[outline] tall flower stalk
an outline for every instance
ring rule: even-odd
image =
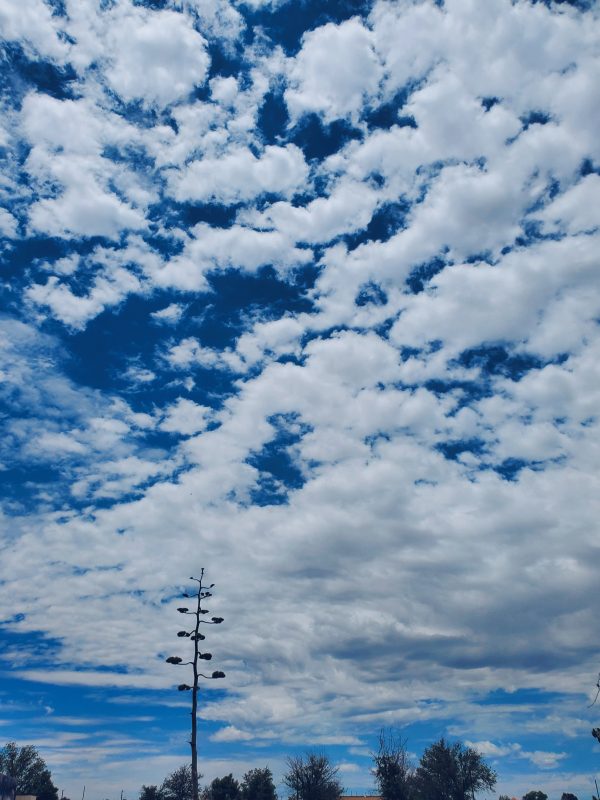
[[[185,683],[178,684],[178,691],[192,691],[191,732],[191,739],[193,800],[199,800],[197,750],[197,719],[199,679],[203,678],[211,680],[225,678],[225,673],[217,670],[208,675],[199,672],[199,661],[211,661],[213,655],[208,652],[201,652],[200,642],[204,641],[206,637],[200,631],[200,624],[216,625],[223,622],[223,617],[212,617],[208,620],[202,618],[209,613],[208,609],[203,608],[203,602],[212,596],[210,589],[214,588],[214,583],[207,587],[203,585],[204,573],[203,567],[198,578],[193,577],[189,579],[198,583],[198,588],[196,594],[183,593],[184,598],[196,598],[196,610],[191,610],[186,607],[179,607],[177,612],[195,617],[195,626],[193,630],[181,630],[176,635],[181,638],[188,638],[193,642],[194,648],[193,660],[185,661],[177,656],[171,656],[166,659],[167,663],[182,666],[193,666],[193,682],[191,686]]]

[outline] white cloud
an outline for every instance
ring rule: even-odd
[[[86,187],[68,189],[56,200],[50,199],[42,200],[33,206],[30,212],[30,223],[32,231],[60,237],[95,236],[102,236],[115,239],[123,229],[141,230],[146,227],[143,215],[129,205],[122,202],[115,196],[104,191],[100,185],[92,181]],[[71,162],[62,174],[73,183],[79,166]]]
[[[115,115],[105,115],[86,101],[58,100],[33,92],[24,101],[21,118],[24,132],[32,146],[24,167],[43,198],[31,204],[29,211],[30,228],[34,231],[60,237],[95,236],[117,238],[124,229],[142,230],[147,227],[143,210],[154,197],[154,193],[143,192],[135,177],[120,175],[116,164],[102,155],[105,145],[128,146],[136,137],[134,130]]]
[[[255,364],[268,354],[277,356],[287,353],[293,353],[300,356],[300,339],[304,331],[301,321],[289,316],[268,322],[255,324],[250,332],[242,334],[236,344],[236,354],[241,360],[238,366]]]
[[[131,365],[123,375],[129,380],[138,384],[144,384],[149,383],[155,380],[157,376],[153,371],[136,365]]]
[[[213,78],[210,82],[211,97],[217,102],[225,106],[232,106],[238,95],[239,91],[238,81],[233,76]]]
[[[230,268],[253,272],[265,265],[271,265],[283,273],[293,267],[309,263],[313,257],[310,250],[294,247],[289,238],[275,231],[259,231],[236,225],[226,229],[214,228],[205,224],[195,226],[182,254],[172,258],[153,275],[155,285],[187,291],[205,291],[209,288],[205,275],[212,270],[225,270]]]
[[[2,32],[2,38],[6,40],[25,43],[28,50],[32,49],[41,55],[60,62],[65,60],[69,52],[69,46],[59,34],[60,28],[48,5],[42,0],[30,0],[24,4],[10,2],[3,4],[0,10],[0,28]]]
[[[205,429],[210,416],[211,411],[208,407],[199,405],[185,398],[178,398],[177,401],[165,410],[164,418],[160,425],[161,430],[169,432],[184,434],[188,435],[195,434]]]
[[[116,269],[106,276],[99,277],[96,281],[88,296],[83,297],[76,295],[55,276],[49,277],[45,285],[35,284],[28,289],[27,297],[37,304],[48,307],[52,314],[64,323],[77,329],[83,328],[88,321],[103,311],[106,306],[112,306],[118,303],[129,293],[139,291],[140,283],[138,279],[128,271],[123,269]]]
[[[253,211],[240,215],[240,220],[260,229],[275,229],[288,236],[296,242],[304,242],[317,243],[326,242],[341,234],[365,228],[370,221],[377,205],[378,199],[377,193],[370,187],[361,182],[342,179],[332,190],[328,197],[317,197],[305,206],[295,206],[291,203],[282,201],[271,204],[266,210],[258,213]]]
[[[418,80],[425,75],[444,50],[443,33],[444,16],[441,10],[432,3],[423,3],[403,2],[399,3],[379,2],[374,4],[371,16],[377,50],[385,65],[385,83],[388,95],[402,87],[411,80]]]
[[[173,645],[174,589],[206,555],[219,590],[214,603],[228,623],[214,632],[214,655],[227,673],[226,694],[212,693],[201,711],[218,742],[350,745],[384,725],[428,724],[475,741],[487,757],[549,771],[568,758],[553,731],[575,736],[586,726],[577,692],[586,692],[597,666],[588,645],[596,637],[594,546],[599,507],[597,413],[600,401],[597,266],[597,174],[581,177],[583,159],[598,163],[596,27],[576,10],[508,0],[375,3],[368,19],[328,23],[307,34],[291,59],[260,30],[243,54],[244,75],[213,75],[201,100],[192,95],[208,76],[207,37],[231,56],[246,10],[218,0],[179,0],[162,12],[120,1],[103,10],[86,0],[66,0],[68,15],[51,17],[32,0],[22,18],[2,10],[9,34],[58,64],[68,57],[77,73],[70,101],[32,92],[8,115],[2,140],[29,181],[20,189],[12,172],[0,187],[15,215],[2,217],[9,235],[24,218],[32,235],[61,237],[57,257],[30,258],[8,288],[27,324],[0,319],[1,393],[11,412],[0,448],[3,469],[46,466],[59,476],[51,486],[30,473],[20,497],[6,500],[10,544],[0,563],[0,605],[25,614],[11,629],[59,640],[49,672],[27,647],[5,653],[19,674],[52,683],[165,689],[174,681],[162,654]],[[113,375],[130,401],[66,377],[72,343],[87,343],[76,364],[90,370],[99,340],[86,339],[85,324],[104,312],[106,326],[132,293],[139,304],[156,292],[135,323],[149,328],[136,353],[123,349]],[[310,166],[286,129],[270,146],[256,123],[268,92],[282,93],[294,120],[314,111],[327,123],[344,117],[360,126],[362,137]],[[255,272],[272,264],[289,298],[259,299],[265,281],[224,304],[228,346],[206,345],[205,328],[222,313],[209,273]],[[401,116],[413,115],[416,127],[367,128],[364,114],[406,89]],[[226,225],[183,226],[187,203],[228,204]],[[535,688],[541,703],[480,704],[487,691]],[[35,327],[53,325],[46,315],[62,322],[61,345]],[[377,213],[377,238],[358,244],[354,234],[367,227]],[[544,691],[570,694],[558,712],[544,703]],[[63,765],[83,754],[66,742],[57,756]],[[510,481],[498,474],[503,463],[526,462]],[[118,671],[142,652],[148,657],[134,674]],[[248,586],[258,587],[268,602],[248,605]],[[129,745],[107,742],[99,762]],[[341,762],[353,782],[361,779],[350,759]],[[88,236],[113,239],[90,250]],[[406,281],[420,267],[423,287]],[[423,266],[438,257],[436,275]],[[164,533],[177,530],[179,547]]]
[[[554,769],[558,766],[559,762],[567,757],[567,752],[562,752],[532,751],[534,752],[523,752],[522,755],[529,760],[536,766],[542,769]]]
[[[156,425],[151,415],[135,412],[121,399],[78,386],[61,374],[60,369],[64,356],[54,339],[41,335],[30,326],[4,319],[0,325],[0,391],[11,415],[2,452],[4,463],[19,464],[27,462],[52,464],[61,471],[68,490],[78,497],[120,495],[153,477],[171,471],[174,463],[162,453],[149,451],[143,458],[136,456],[139,445],[137,440]],[[42,499],[44,491],[40,483],[36,497]]]
[[[178,200],[210,201],[227,204],[245,201],[265,192],[281,194],[288,196],[298,190],[306,180],[307,170],[301,150],[293,144],[289,144],[284,147],[267,146],[259,158],[247,148],[235,148],[217,158],[205,158],[191,163],[185,170],[168,173],[170,192]]]
[[[218,367],[221,363],[221,353],[213,349],[202,346],[200,342],[194,337],[188,337],[171,346],[165,356],[170,365],[175,368],[184,368],[194,364],[199,364],[205,367]]]
[[[337,764],[339,770],[342,774],[355,773],[361,772],[361,767],[355,763],[349,762],[341,762],[338,766]]]
[[[327,121],[350,115],[356,115],[362,107],[365,98],[376,94],[382,71],[373,47],[372,33],[355,18],[337,25],[329,23],[304,35],[301,51],[289,64],[289,85],[285,92],[285,99],[293,121],[310,111],[322,114]]]
[[[36,451],[40,450],[55,454],[64,454],[68,453],[75,454],[82,454],[86,452],[84,445],[66,433],[52,433],[46,432],[41,435],[31,443],[32,449]]]
[[[4,209],[0,209],[0,233],[7,238],[15,238],[17,233],[17,222],[14,216],[8,211]]]
[[[109,63],[104,73],[113,89],[126,101],[140,100],[146,104],[168,105],[183,98],[197,85],[203,85],[210,60],[206,50],[206,41],[192,26],[186,15],[167,10],[149,11],[141,7],[129,7],[126,11],[123,3],[114,10],[107,38],[110,49],[108,55]]]
[[[483,741],[475,742],[465,741],[466,745],[473,748],[486,757],[499,758],[509,756],[527,760],[542,769],[554,769],[558,765],[560,761],[567,757],[567,752],[533,751],[526,751],[517,743],[510,743],[506,745],[497,745],[490,741]]]
[[[197,14],[197,21],[202,30],[216,37],[228,40],[233,40],[242,33],[244,26],[243,18],[238,10],[227,0],[174,0],[174,7],[183,7],[189,12]]]
[[[503,257],[497,266],[480,263],[458,265],[443,271],[432,280],[432,290],[406,299],[405,312],[393,326],[392,335],[395,342],[419,347],[432,340],[441,339],[450,353],[454,354],[483,342],[512,341],[519,343],[529,342],[533,350],[546,357],[556,356],[564,347],[575,348],[585,335],[589,310],[578,319],[573,329],[564,332],[568,339],[542,339],[545,314],[551,313],[556,298],[563,298],[575,290],[578,284],[593,292],[591,281],[594,269],[594,238],[584,237],[579,239],[543,242],[522,250],[516,250]],[[456,312],[461,314],[461,326],[455,326]]]
[[[56,273],[47,278],[45,284],[33,283],[24,291],[26,298],[37,305],[47,308],[53,316],[71,328],[84,329],[87,323],[108,308],[117,306],[131,294],[142,294],[150,288],[153,277],[160,269],[161,259],[143,240],[133,236],[121,247],[96,247],[88,256],[64,258],[52,263],[47,262],[43,264],[44,271]],[[77,285],[78,273],[83,271],[91,271],[93,276],[89,283],[87,294],[83,295]],[[78,289],[73,290],[72,285]]]
[[[519,745],[510,744],[505,746],[495,744],[490,741],[479,741],[473,742],[468,740],[464,742],[466,746],[474,749],[483,756],[487,758],[491,757],[494,758],[505,756],[519,749]]]
[[[582,232],[596,230],[600,225],[600,215],[598,211],[597,199],[600,195],[600,176],[592,174],[585,177],[576,185],[572,187],[555,199],[540,212],[536,216],[545,223],[545,228],[551,232],[565,230],[570,234],[577,234]]]
[[[234,726],[228,726],[219,730],[209,738],[213,741],[222,742],[250,741],[255,738],[252,733],[240,730]]]
[[[153,320],[159,324],[175,325],[181,318],[186,307],[181,304],[176,303],[172,303],[167,306],[155,312],[150,313]]]

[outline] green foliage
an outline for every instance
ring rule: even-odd
[[[22,747],[17,746],[15,742],[9,742],[0,751],[0,773],[6,773],[17,780],[17,794],[27,794],[36,795],[39,800],[58,800],[58,791],[51,778],[51,774],[47,767],[45,762],[38,753],[35,747],[29,745]]]
[[[194,783],[192,775],[192,769],[190,765],[185,765],[180,767],[170,774],[163,782],[159,791],[161,800],[194,800]]]
[[[16,782],[14,778],[10,776],[0,773],[0,797],[12,798],[15,796],[16,786]]]
[[[241,793],[240,786],[237,780],[230,774],[220,778],[215,778],[208,787],[206,787],[202,794],[202,800],[239,800]]]
[[[380,734],[378,752],[373,754],[374,767],[372,771],[380,794],[383,800],[410,800],[414,795],[414,772],[406,750],[406,742],[391,733],[382,730]]]
[[[305,757],[299,756],[291,757],[287,759],[288,772],[284,776],[283,781],[290,791],[291,796],[296,800],[339,800],[343,790],[341,783],[337,780],[338,769],[332,765],[325,755],[313,753],[308,753]]]
[[[143,785],[140,792],[139,800],[163,800],[163,798],[160,789],[155,785],[148,785],[150,786]]]
[[[249,770],[243,777],[241,785],[241,790],[242,800],[277,800],[277,796],[272,774],[271,770],[267,767],[263,768],[257,768]]]
[[[471,748],[466,748],[459,742],[450,745],[442,738],[424,751],[415,775],[415,784],[419,800],[472,800],[476,792],[485,789],[490,790],[494,788],[497,777],[495,772],[485,763],[481,754]]]
[[[522,800],[548,800],[548,796],[544,792],[537,790],[532,790],[527,793],[523,796]]]

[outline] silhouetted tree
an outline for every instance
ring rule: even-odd
[[[481,754],[471,748],[467,748],[458,742],[450,745],[442,738],[424,751],[415,774],[415,784],[419,800],[472,800],[477,792],[484,789],[493,790],[497,777],[495,772],[485,763]]]
[[[548,800],[548,796],[543,792],[539,790],[532,790],[527,793],[523,796],[522,800]]]
[[[11,776],[0,773],[0,796],[1,800],[15,800],[16,788],[16,780]]]
[[[195,594],[184,593],[183,597],[196,599],[196,609],[191,611],[186,607],[181,607],[177,609],[180,613],[193,616],[195,620],[195,627],[192,631],[183,630],[178,632],[178,638],[189,638],[194,644],[193,660],[184,662],[182,658],[177,656],[171,656],[166,659],[167,662],[176,665],[190,665],[193,669],[193,681],[191,686],[185,683],[178,684],[178,691],[192,691],[191,732],[190,742],[192,757],[192,800],[199,800],[197,756],[197,718],[199,678],[212,679],[225,678],[225,673],[217,670],[208,675],[199,672],[199,660],[210,661],[213,654],[200,652],[199,642],[205,639],[199,628],[199,624],[219,624],[223,622],[223,617],[212,617],[209,621],[201,618],[210,612],[202,607],[203,601],[212,596],[210,589],[214,587],[214,583],[207,587],[203,586],[204,569],[201,569],[200,578],[189,577],[198,583],[198,588]]]
[[[406,750],[406,742],[391,732],[382,730],[379,735],[378,748],[377,752],[372,754],[374,765],[372,770],[379,793],[384,800],[410,800],[414,795],[415,788],[414,781],[414,771]]]
[[[241,785],[241,790],[242,800],[277,800],[277,796],[272,774],[271,770],[267,767],[263,768],[257,768],[249,770],[243,777]]]
[[[288,770],[283,779],[284,784],[288,787],[294,800],[339,800],[344,789],[337,778],[338,768],[332,765],[327,756],[322,754],[308,753],[305,757],[299,756],[287,758],[287,764]]]
[[[561,800],[578,800],[577,796],[569,792],[563,792],[561,796]]]
[[[241,793],[240,784],[231,773],[221,778],[215,778],[208,787],[206,787],[202,794],[202,800],[239,800]]]
[[[150,786],[143,785],[140,791],[139,800],[163,800],[161,792],[157,785],[148,785]],[[65,800],[62,797],[61,800]]]
[[[8,742],[0,751],[0,773],[4,773],[14,778],[17,782],[16,793],[36,795],[39,800],[58,800],[58,791],[51,778],[51,774],[45,762],[34,747],[30,745],[19,747],[15,742]]]
[[[163,782],[159,791],[161,800],[193,800],[198,793],[198,787],[197,780],[194,785],[194,779],[192,773],[192,769],[190,765],[183,765],[171,773]],[[201,774],[198,778],[202,778]]]

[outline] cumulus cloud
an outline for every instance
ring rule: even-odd
[[[297,242],[323,243],[329,241],[342,234],[365,228],[370,221],[377,205],[378,199],[377,192],[362,183],[343,179],[326,197],[318,197],[304,206],[297,206],[289,202],[281,201],[273,203],[263,212],[248,212],[240,217],[258,229],[275,229],[288,236]]]
[[[105,119],[101,111],[85,101],[58,100],[38,93],[31,93],[24,102],[21,117],[23,130],[32,148],[24,166],[41,197],[29,207],[30,226],[33,231],[57,237],[100,236],[116,239],[123,230],[139,230],[147,228],[143,210],[153,195],[141,192],[134,179],[124,183],[113,161],[105,158],[104,149],[109,145],[128,146],[136,136],[133,129],[113,114]]]
[[[320,114],[328,121],[349,115],[357,115],[365,99],[376,94],[382,70],[373,48],[373,35],[358,19],[354,18],[337,25],[329,23],[304,35],[301,51],[289,64],[289,84],[284,97],[293,120],[311,111]]]
[[[131,7],[125,11],[125,5],[121,3],[115,10],[109,24],[107,40],[110,46],[109,61],[105,74],[112,88],[127,102],[139,100],[147,104],[167,105],[183,98],[197,85],[203,84],[210,61],[206,48],[206,41],[193,27],[185,15],[168,10],[149,11],[143,7]]]
[[[133,237],[121,248],[96,247],[86,258],[73,257],[45,264],[45,271],[59,272],[46,278],[46,283],[32,283],[25,292],[27,299],[37,305],[47,308],[52,315],[66,325],[76,329],[83,329],[88,322],[107,308],[118,306],[128,295],[143,293],[148,285],[148,276],[153,274],[161,262],[160,257],[142,241]],[[73,290],[79,278],[78,272],[93,270],[95,274],[85,296]]]
[[[167,306],[157,311],[151,313],[152,319],[158,324],[162,324],[175,325],[181,318],[186,308],[180,304],[172,303]]]
[[[32,231],[54,236],[102,236],[115,239],[123,229],[139,230],[145,227],[144,216],[114,196],[107,193],[96,183],[92,181],[83,191],[72,189],[65,191],[58,200],[49,199],[40,201],[31,209],[30,220]],[[76,164],[70,163],[61,176],[74,183],[78,170]]]
[[[227,204],[248,200],[265,192],[280,194],[287,196],[300,188],[305,180],[307,171],[302,153],[299,148],[291,143],[284,147],[267,146],[261,156],[257,158],[248,148],[239,148],[226,153],[217,158],[208,158],[192,162],[185,171],[170,173],[170,189],[174,197],[179,200],[212,201]]]
[[[595,203],[600,187],[600,177],[594,173],[585,177],[579,182],[550,203],[539,213],[538,218],[544,222],[546,229],[553,232],[564,230],[570,234],[575,234],[597,230],[600,225]]]
[[[165,410],[165,416],[159,427],[164,431],[185,434],[196,434],[203,430],[206,426],[210,413],[210,409],[199,405],[185,398],[179,398],[176,403]]]
[[[4,209],[0,209],[0,230],[5,238],[15,238],[17,230],[17,221],[12,214]]]
[[[212,741],[221,742],[225,742],[248,741],[254,738],[252,734],[238,729],[234,726],[228,726],[221,729],[211,736]]]
[[[60,35],[61,31],[60,23],[53,15],[50,7],[42,0],[33,0],[21,7],[11,3],[4,5],[0,11],[0,21],[3,39],[10,42],[25,44],[26,48],[41,56],[62,61],[66,60],[70,47]]]

